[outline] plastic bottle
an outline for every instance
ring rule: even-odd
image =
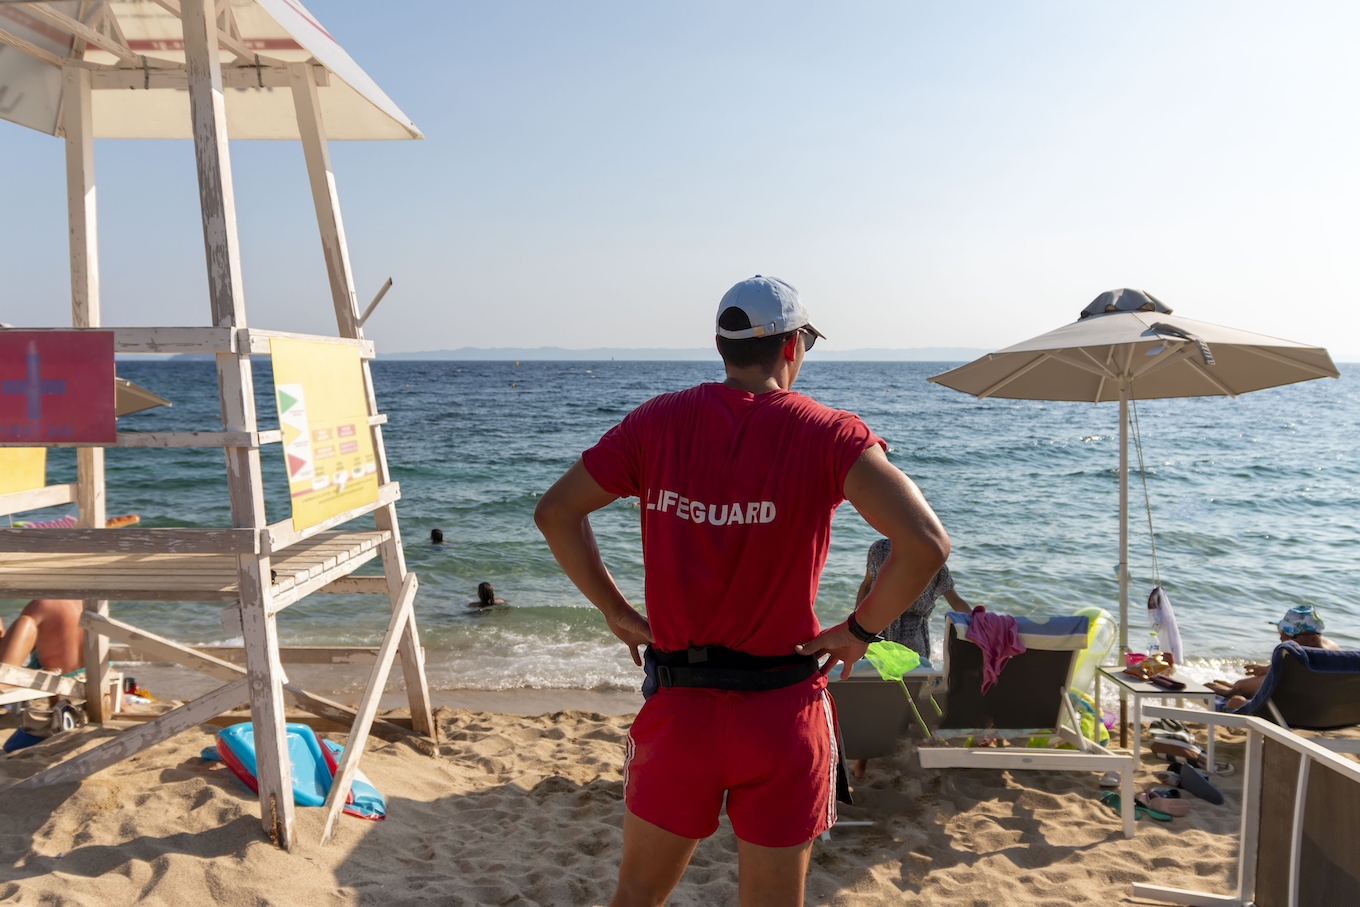
[[[1160,649],[1158,637],[1156,631],[1151,631],[1147,651],[1147,657],[1150,659],[1160,653]]]

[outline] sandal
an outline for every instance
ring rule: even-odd
[[[1136,802],[1134,806],[1135,820],[1146,816],[1158,821],[1171,821],[1171,815],[1141,803]],[[1119,795],[1111,791],[1106,791],[1100,795],[1100,801],[1122,816],[1122,802]]]
[[[1191,766],[1174,764],[1168,767],[1179,773],[1182,788],[1200,798],[1217,805],[1223,805],[1225,796],[1210,782],[1207,777]]]
[[[1204,763],[1202,750],[1197,746],[1176,741],[1154,739],[1150,747],[1152,753],[1166,757],[1173,762],[1201,767]]]
[[[1188,732],[1188,728],[1184,723],[1174,719],[1164,718],[1158,718],[1151,722],[1149,726],[1155,730],[1164,730],[1172,732]]]
[[[1172,817],[1183,817],[1189,813],[1190,805],[1188,801],[1180,797],[1180,790],[1155,791],[1155,790],[1136,794],[1136,801],[1148,808],[1162,812]],[[1171,797],[1158,796],[1161,792],[1176,795]]]
[[[1160,783],[1170,785],[1174,787],[1179,787],[1181,783],[1181,779],[1179,773],[1174,771],[1158,771],[1153,774],[1154,778]]]

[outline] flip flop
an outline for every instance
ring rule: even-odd
[[[1200,798],[1217,805],[1222,805],[1224,801],[1223,794],[1211,783],[1207,777],[1191,766],[1172,764],[1169,768],[1179,772],[1182,788]]]
[[[1134,806],[1135,819],[1142,818],[1146,816],[1158,821],[1170,821],[1170,815],[1152,807],[1136,802]],[[1111,791],[1106,791],[1100,795],[1101,802],[1122,815],[1122,802],[1119,795]]]
[[[1198,766],[1203,766],[1202,750],[1192,744],[1188,745],[1178,741],[1167,741],[1155,739],[1150,746],[1150,750],[1155,754],[1167,757],[1171,762]]]
[[[1173,732],[1188,732],[1188,727],[1183,723],[1175,719],[1163,718],[1159,718],[1149,723],[1152,729],[1160,729]]]
[[[1103,788],[1119,788],[1121,781],[1119,773],[1112,772],[1106,772],[1099,778],[1099,786]]]
[[[1175,787],[1179,787],[1181,783],[1180,775],[1176,772],[1172,771],[1159,771],[1154,773],[1154,777],[1159,783],[1171,785]]]
[[[1137,794],[1136,801],[1149,809],[1156,810],[1173,817],[1183,817],[1189,813],[1189,802],[1178,797],[1172,798],[1159,797],[1156,790]],[[1166,791],[1178,795],[1180,791]]]

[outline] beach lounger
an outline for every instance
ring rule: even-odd
[[[1279,644],[1272,654],[1270,668],[1257,693],[1248,703],[1232,713],[1241,715],[1256,715],[1273,720],[1283,728],[1328,731],[1360,725],[1360,652],[1305,648],[1290,640]],[[1314,742],[1335,752],[1360,753],[1360,739],[1312,738]]]
[[[983,664],[982,649],[965,638],[970,620],[969,615],[951,611],[947,616],[944,670],[946,687],[944,713],[935,735],[940,741],[995,738],[1019,744],[1005,747],[941,746],[922,745],[917,752],[924,768],[984,768],[1010,770],[1113,772],[1120,776],[1121,815],[1125,837],[1134,836],[1134,762],[1131,755],[1118,755],[1080,735],[1080,723],[1067,692],[1078,655],[1087,645],[1088,617],[1057,617],[1045,621],[1017,618],[1019,637],[1027,651],[1010,659],[989,691],[982,694]],[[1027,748],[1028,738],[1057,735],[1075,749]]]
[[[903,682],[919,706],[915,710],[897,681],[882,679],[875,669],[864,660],[855,665],[850,678],[828,682],[828,692],[835,703],[845,759],[851,760],[877,758],[892,755],[902,734],[907,731],[920,738],[930,737],[932,731],[925,723],[939,716],[938,708],[929,697],[929,688],[943,676],[927,664],[903,675]],[[924,700],[927,704],[923,710],[919,704]]]

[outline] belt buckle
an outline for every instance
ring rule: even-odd
[[[674,684],[669,666],[657,664],[656,667],[656,676],[660,687],[665,688],[672,688]]]

